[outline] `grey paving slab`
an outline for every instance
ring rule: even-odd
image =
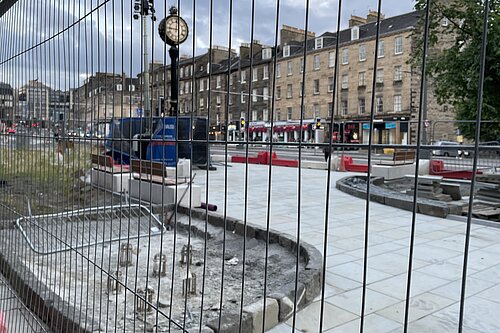
[[[463,222],[416,214],[415,242],[411,294],[415,300],[422,299],[435,305],[426,315],[411,322],[409,332],[457,332],[456,307],[447,303],[459,301],[466,224]],[[353,295],[360,291],[364,252],[366,202],[335,189],[335,183],[338,179],[354,174],[331,172],[331,177],[328,225],[327,264],[325,295],[329,299],[340,300],[340,294]],[[396,307],[405,300],[412,212],[370,202],[368,245],[368,284],[369,294],[378,293],[397,302],[377,311]],[[271,228],[296,236],[299,208],[301,225],[301,240],[314,244],[323,253],[326,196],[326,170],[301,169],[302,184],[301,203],[299,207],[297,194],[299,169],[274,167],[272,171],[271,194]],[[466,315],[468,323],[463,332],[473,333],[484,332],[500,332],[493,320],[500,295],[500,253],[500,229],[472,224],[467,290]],[[247,200],[249,221],[265,226],[268,211],[267,206],[268,166],[248,165],[248,177],[249,193]],[[359,331],[359,314],[349,311],[360,306],[361,298],[356,296],[347,298],[345,304],[336,301],[336,306],[326,302],[324,321],[324,330],[349,333]],[[229,169],[228,216],[242,218],[244,211],[245,165],[233,164]],[[403,332],[401,322],[375,313],[365,316],[365,332]],[[224,191],[223,166],[210,174],[210,203],[216,204],[222,212],[225,195]],[[319,303],[315,302],[297,315],[297,330],[317,331],[319,319]],[[291,325],[280,324],[274,333],[291,332]],[[416,303],[414,314],[425,313],[425,303]],[[204,171],[198,171],[196,182],[202,186],[205,180]],[[476,306],[484,311],[472,310]]]
[[[370,314],[365,317],[363,326],[365,331],[372,333],[385,333],[390,332],[397,328],[401,326],[399,323],[383,317],[376,314]],[[358,318],[343,325],[339,326],[327,331],[327,333],[348,333],[359,332],[360,328],[360,319]]]
[[[361,314],[361,308],[362,288],[358,288],[327,298],[326,300],[327,302],[356,314]],[[368,289],[366,295],[365,312],[369,314],[377,311],[399,302],[399,300],[372,290]]]
[[[296,328],[305,332],[320,332],[320,315],[321,303],[318,301],[313,303],[305,309],[299,312],[296,316]],[[337,326],[341,325],[354,319],[357,315],[325,302],[324,305],[324,311],[329,314],[322,317],[323,330],[327,330]],[[291,326],[294,318],[290,318],[286,323]]]
[[[432,293],[424,293],[410,298],[409,311],[409,322],[412,322],[434,313],[456,302],[455,301]],[[403,301],[389,306],[377,312],[379,315],[397,322],[403,324],[405,319],[405,311],[406,301]]]

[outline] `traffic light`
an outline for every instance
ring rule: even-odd
[[[242,118],[240,118],[240,129],[243,130],[245,129],[245,120],[242,116]]]
[[[321,118],[316,118],[316,129],[320,129],[321,125]]]

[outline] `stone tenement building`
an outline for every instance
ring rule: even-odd
[[[107,121],[114,117],[127,117],[140,116],[137,111],[141,104],[141,93],[140,80],[137,78],[129,78],[122,74],[116,74],[99,72],[85,80],[84,84],[74,91],[72,118],[69,120],[73,127],[80,127],[85,128],[94,124]]]
[[[420,68],[412,68],[409,61],[416,50],[419,22],[423,12],[417,11],[381,20],[376,71],[374,65],[377,24],[377,12],[370,11],[366,17],[351,16],[348,28],[336,33],[326,32],[318,36],[311,32],[306,33],[308,42],[304,43],[305,31],[284,25],[280,32],[280,43],[277,50],[270,46],[264,46],[257,41],[241,45],[238,56],[234,50],[215,46],[209,52],[197,57],[181,57],[179,68],[179,115],[193,114],[209,117],[212,137],[221,139],[227,131],[230,140],[241,140],[240,119],[244,118],[251,134],[251,140],[268,140],[270,135],[270,121],[273,116],[275,134],[273,139],[281,141],[299,141],[300,130],[299,123],[303,121],[302,140],[322,141],[324,132],[330,131],[327,125],[333,117],[334,127],[332,131],[335,139],[350,142],[368,142],[370,130],[369,118],[372,107],[372,86],[375,78],[374,110],[375,114],[374,133],[374,143],[395,144],[415,143],[421,79]],[[170,80],[170,66],[151,65],[152,85],[152,109],[158,115],[169,108]],[[427,94],[427,119],[434,121],[453,118],[452,108],[437,106],[429,84]],[[453,129],[443,127],[443,134],[437,127],[433,137],[428,132],[428,139],[437,140],[454,135]],[[321,131],[316,131],[315,122],[321,120]],[[276,74],[276,87],[272,87],[272,76]],[[333,97],[334,83],[336,93]],[[338,37],[338,55],[336,50]]]

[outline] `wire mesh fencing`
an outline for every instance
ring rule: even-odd
[[[382,1],[357,3],[342,1],[190,1],[116,0],[60,1],[0,0],[0,241],[0,332],[267,332],[498,332],[499,293],[500,137],[491,55],[498,42],[487,38],[497,30],[498,1]],[[452,81],[437,65],[455,49],[460,59],[447,64],[452,73],[452,63],[462,64]]]

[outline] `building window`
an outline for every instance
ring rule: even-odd
[[[330,102],[328,104],[328,116],[331,116],[333,111],[333,104],[334,103]]]
[[[232,86],[233,84],[233,76],[231,73],[229,76],[229,85]]]
[[[233,105],[233,98],[230,94],[228,97],[228,101],[229,105]]]
[[[315,39],[315,49],[319,49],[323,48],[323,38],[321,37],[319,37]]]
[[[258,119],[258,115],[256,110],[253,110],[252,113],[252,121],[257,121]]]
[[[299,97],[302,97],[303,95],[303,82],[300,82]]]
[[[358,114],[364,114],[366,110],[365,108],[366,108],[365,102],[365,98],[359,98],[358,101]]]
[[[268,109],[263,109],[263,119],[261,120],[268,121],[269,119]]]
[[[221,77],[220,75],[216,77],[216,88],[221,88]]]
[[[263,89],[263,100],[266,101],[268,100],[268,96],[269,94],[268,89],[269,88],[265,87]]]
[[[334,86],[334,78],[332,77],[328,77],[328,92],[333,92]]]
[[[359,48],[359,61],[366,61],[366,46],[364,45],[360,45]]]
[[[243,93],[241,93],[241,102],[243,105],[246,101],[245,100],[245,94]]]
[[[199,103],[200,108],[203,108],[204,106],[204,99],[202,98],[200,98]]]
[[[199,91],[204,91],[204,80],[200,80],[199,82],[200,88],[199,86]]]
[[[289,57],[290,55],[290,47],[289,45],[285,45],[283,49],[283,57]]]
[[[278,86],[276,88],[276,99],[279,100],[281,99],[281,88],[282,87]]]
[[[331,67],[334,67],[335,65],[335,52],[329,52],[328,64],[330,64],[327,66]]]
[[[287,64],[287,75],[292,75],[293,73],[293,65],[292,61],[288,61]]]
[[[292,107],[288,107],[287,110],[287,120],[291,120],[293,115],[293,111]]]
[[[258,70],[257,68],[253,68],[252,71],[252,81],[254,81],[254,82],[258,80]]]
[[[359,28],[358,26],[354,26],[351,30],[351,40],[358,40],[359,38]]]
[[[384,80],[384,70],[382,69],[377,69],[376,74],[376,83],[379,84],[383,84]]]
[[[376,113],[382,113],[383,111],[383,97],[381,96],[377,96],[376,99]]]
[[[343,76],[342,74],[341,88],[344,89],[348,89],[348,74],[344,74]]]
[[[347,50],[346,48],[342,50],[342,64],[348,64],[348,48]]]
[[[395,66],[394,69],[394,81],[402,81],[402,66]]]
[[[277,78],[281,77],[281,64],[279,63],[277,64],[276,65],[276,77],[279,77]]]
[[[244,69],[241,73],[241,83],[246,83],[246,72]]]
[[[383,40],[380,40],[378,46],[378,50],[377,54],[378,58],[384,57],[385,55],[385,44]]]
[[[122,85],[123,84],[117,84],[116,87],[117,92],[118,91],[122,91],[123,90]]]
[[[207,68],[206,66],[207,72],[208,75],[210,72],[210,63],[207,63]]]
[[[253,89],[252,94],[252,100],[253,102],[257,102],[257,89]]]
[[[300,60],[300,73],[303,73],[304,69],[304,60],[302,57]]]
[[[185,86],[184,82],[180,82],[179,87],[180,85],[179,94],[180,95],[182,95],[184,91],[184,86]]]
[[[319,115],[320,105],[318,104],[314,104],[313,107],[313,118],[315,118],[315,119],[319,117]]]
[[[358,75],[358,85],[359,87],[363,87],[366,86],[366,79],[365,72],[359,72]]]
[[[341,111],[343,116],[346,116],[348,113],[348,101],[346,100],[342,100],[341,103]]]
[[[272,56],[272,50],[269,48],[267,48],[262,50],[262,59],[270,59]]]
[[[276,120],[280,121],[281,119],[281,111],[280,109],[276,109]]]
[[[400,95],[395,95],[394,98],[394,112],[401,112],[402,108],[402,96]]]
[[[292,98],[292,84],[288,84],[287,87],[287,98]]]
[[[133,92],[134,90],[135,92],[135,85],[129,85],[129,91]]]
[[[266,64],[263,68],[263,79],[265,80],[269,79],[269,66],[267,65]]]
[[[396,37],[395,40],[395,54],[402,54],[403,52],[403,37]]]
[[[181,67],[180,70],[180,76],[181,78],[184,77],[184,67]]]
[[[315,70],[319,70],[320,68],[320,55],[318,54],[319,55],[314,55],[314,68]]]
[[[314,94],[319,94],[320,92],[320,84],[319,79],[315,79],[317,80],[314,80]]]
[[[221,96],[220,95],[216,95],[216,104],[219,105],[221,104]]]

